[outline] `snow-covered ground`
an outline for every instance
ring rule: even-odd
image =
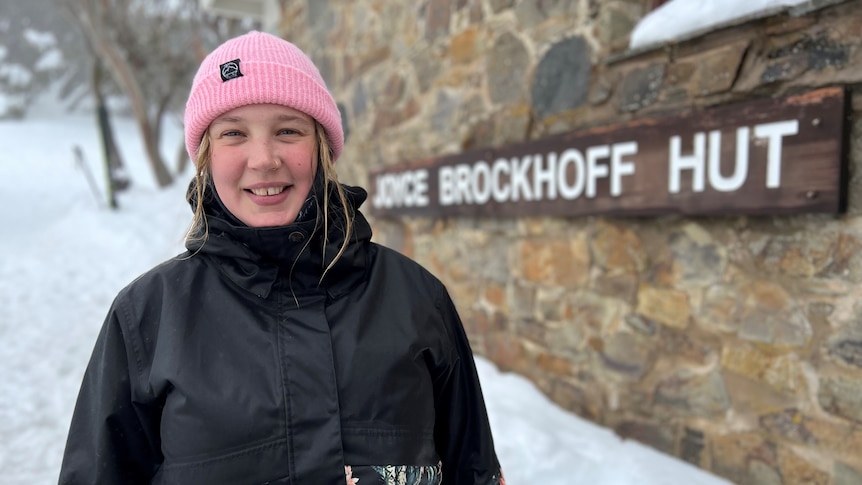
[[[69,421],[84,368],[103,318],[116,292],[143,271],[181,251],[183,235],[191,216],[183,196],[188,174],[167,190],[155,190],[134,125],[126,119],[117,123],[116,134],[135,186],[120,198],[120,211],[105,210],[90,190],[83,171],[74,162],[72,147],[80,144],[99,183],[101,179],[99,142],[92,116],[58,115],[43,111],[22,122],[0,122],[0,139],[5,147],[0,153],[0,382],[0,482],[7,485],[42,485],[56,482]],[[729,483],[636,442],[620,440],[610,431],[566,412],[549,401],[527,379],[499,371],[489,361],[477,359],[499,456],[510,485],[699,485],[716,485]],[[164,153],[175,153],[183,134],[175,127],[166,134]]]

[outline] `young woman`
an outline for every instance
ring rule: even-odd
[[[195,214],[185,253],[150,270],[120,292],[107,316],[85,375],[69,433],[59,483],[64,484],[336,484],[503,484],[470,347],[455,307],[441,282],[413,261],[371,241],[371,228],[358,209],[367,195],[364,190],[339,184],[333,167],[343,148],[343,134],[339,110],[313,62],[293,44],[265,33],[252,32],[225,42],[204,60],[194,80],[185,114],[186,145],[197,171],[188,196]]]

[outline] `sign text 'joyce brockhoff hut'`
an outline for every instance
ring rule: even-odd
[[[828,88],[787,97],[736,104],[659,119],[643,119],[618,125],[595,128],[505,147],[476,150],[372,172],[370,202],[375,216],[421,215],[434,216],[494,216],[615,214],[619,215],[696,214],[782,214],[802,212],[841,212],[844,205],[844,140],[845,92],[840,88]]]

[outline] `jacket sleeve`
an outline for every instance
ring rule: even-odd
[[[443,477],[442,483],[454,485],[505,485],[500,466],[495,452],[491,430],[472,352],[462,323],[453,302],[447,292],[441,286],[441,295],[438,299],[438,307],[441,313],[451,347],[448,351],[449,364],[445,373],[437,377],[435,384],[435,405],[436,411],[435,440],[442,463]]]
[[[137,381],[140,364],[128,347],[120,320],[117,301],[115,302],[101,329],[83,379],[70,427],[59,477],[60,485],[85,484],[137,484],[149,483],[161,460],[160,447],[158,440],[158,412],[152,412],[149,407],[133,402],[132,387]]]

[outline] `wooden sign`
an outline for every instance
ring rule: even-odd
[[[530,215],[573,216],[593,214],[623,215],[700,214],[784,214],[808,212],[837,213],[845,210],[845,128],[846,96],[843,88],[827,88],[791,96],[722,106],[665,118],[651,118],[610,126],[583,130],[511,146],[484,149],[382,169],[371,173],[370,212],[379,217],[410,215],[427,216],[513,217]]]

